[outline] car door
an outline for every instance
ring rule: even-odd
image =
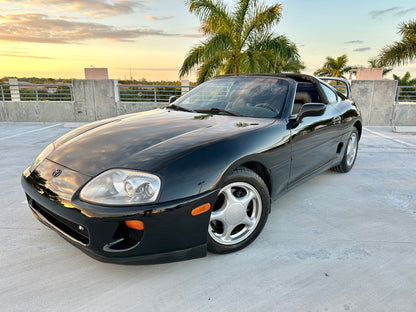
[[[319,97],[315,97],[314,102],[320,103],[324,103],[326,107],[324,114],[320,116],[312,116],[303,118],[303,120],[291,129],[291,171],[290,175],[289,186],[294,184],[301,180],[305,177],[312,174],[335,159],[337,156],[338,145],[341,137],[339,126],[341,122],[341,115],[335,107],[341,99],[337,95],[329,86],[320,82],[316,82],[315,85]]]

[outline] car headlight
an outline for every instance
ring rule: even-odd
[[[32,172],[34,171],[39,164],[53,152],[55,148],[53,143],[51,143],[38,155],[30,167],[29,171]]]
[[[97,204],[114,205],[125,206],[123,205],[141,204],[154,202],[157,198],[160,190],[161,183],[160,178],[155,175],[138,171],[121,169],[111,169],[101,174],[94,178],[84,186],[80,193],[80,199],[87,202]]]

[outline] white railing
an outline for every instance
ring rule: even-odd
[[[397,87],[396,96],[396,103],[405,102],[415,103],[416,105],[416,86],[399,86]]]
[[[73,91],[72,84],[20,84],[16,85],[0,85],[0,100],[5,101],[16,101],[14,100],[23,101],[73,101]]]
[[[165,103],[169,102],[169,98],[172,96],[179,97],[193,88],[192,86],[160,85],[134,85],[118,84],[119,100],[122,102],[165,102]]]

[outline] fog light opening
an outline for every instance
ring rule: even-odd
[[[124,252],[134,248],[138,246],[143,236],[144,230],[144,225],[142,221],[136,220],[127,220],[120,222],[115,234],[113,237],[114,241],[104,246],[104,250],[110,252]]]

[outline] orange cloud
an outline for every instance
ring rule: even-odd
[[[115,0],[111,1],[93,0],[74,0],[70,1],[60,0],[23,0],[18,4],[25,6],[39,6],[39,5],[56,8],[61,11],[71,12],[70,11],[81,13],[90,16],[99,17],[99,18],[119,15],[132,14],[137,7],[145,8],[144,1],[137,1]],[[0,2],[11,2],[16,4],[16,1],[10,0],[0,0]]]
[[[84,41],[101,39],[105,40],[121,42],[132,42],[139,37],[148,36],[178,36],[175,34],[169,34],[159,30],[144,28],[123,28],[96,23],[90,23],[64,20],[62,19],[52,19],[43,14],[28,13],[22,14],[0,15],[0,21],[2,25],[0,29],[0,40],[4,41],[19,42],[53,43],[57,44],[80,43]]]
[[[165,20],[173,18],[173,16],[171,15],[165,15],[163,16],[146,16],[145,19],[150,21],[154,21]]]
[[[44,59],[56,59],[51,57],[38,56],[23,54],[5,53],[0,53],[0,56],[9,57],[18,57],[27,58]]]

